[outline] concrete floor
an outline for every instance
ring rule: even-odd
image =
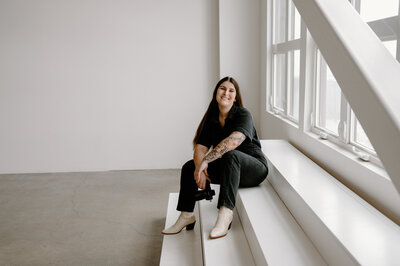
[[[169,192],[178,192],[180,170],[149,170],[147,171],[122,171],[79,173],[36,174],[0,175],[0,265],[159,265],[162,242],[161,231],[164,227]]]

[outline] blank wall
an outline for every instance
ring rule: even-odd
[[[219,77],[218,18],[218,2],[211,0],[186,1],[182,0],[111,1],[101,0],[71,1],[38,0],[34,1],[2,0],[0,4],[0,173],[87,171],[134,169],[178,168],[192,156],[191,139],[210,99],[213,88]]]

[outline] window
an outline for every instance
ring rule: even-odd
[[[353,4],[356,9],[360,14],[361,18],[366,22],[375,33],[383,42],[385,46],[394,57],[400,62],[400,45],[397,40],[400,35],[400,31],[399,22],[400,19],[399,14],[400,9],[399,4],[399,0],[383,0],[379,1],[373,0],[352,0]]]
[[[379,164],[376,154],[366,134],[347,101],[341,91],[340,87],[320,52],[317,48],[315,55],[315,74],[314,101],[312,129],[315,133],[319,134],[322,139],[327,139],[335,143],[356,153],[362,160],[372,160]]]
[[[271,61],[271,82],[268,86],[269,90],[269,110],[279,117],[289,120],[299,125],[299,131],[306,128],[319,135],[321,139],[332,142],[343,148],[356,154],[360,159],[373,162],[382,166],[374,149],[360,123],[343,94],[339,85],[329,67],[307,31],[296,8],[291,0],[271,0],[272,5],[270,18],[272,33],[270,55]],[[399,56],[397,37],[400,32],[382,34],[382,25],[388,22],[387,18],[396,19],[396,30],[400,29],[398,25],[398,18],[399,0],[382,0],[377,5],[375,0],[350,0],[356,9],[360,11],[360,15],[378,35],[384,41],[383,43],[393,56]],[[299,116],[301,109],[306,116],[307,114],[305,110],[312,111],[311,120]],[[300,105],[300,95],[307,98]],[[377,13],[373,11],[377,10],[377,6],[385,6]],[[309,79],[307,91],[313,93],[306,93],[306,79]],[[305,57],[300,60],[302,53]]]
[[[296,123],[299,121],[299,91],[300,69],[300,27],[301,23],[300,16],[292,2],[287,0],[282,1],[276,0],[273,3],[273,29],[272,83],[271,104],[273,112],[282,116]]]
[[[337,82],[319,51],[317,49],[316,54],[316,71],[315,94],[314,98],[315,126],[318,129],[331,134],[336,137],[339,137],[339,124],[341,120],[341,108],[344,96],[342,94],[339,86]]]

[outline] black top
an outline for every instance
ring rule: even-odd
[[[215,147],[224,139],[232,133],[236,131],[243,133],[247,138],[235,149],[256,158],[263,162],[267,167],[267,162],[261,149],[261,145],[256,131],[251,113],[246,108],[233,105],[226,118],[224,127],[221,127],[219,120],[219,111],[213,114],[209,114],[206,120],[202,131],[198,139],[197,143],[205,146],[209,148],[212,146]]]

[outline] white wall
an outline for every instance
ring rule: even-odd
[[[259,114],[260,102],[259,98],[260,92],[260,14],[260,0],[247,1],[237,0],[219,0],[220,45],[220,72],[221,78],[225,76],[232,76],[237,80],[240,86],[244,104],[251,112],[257,128],[259,124]]]
[[[133,1],[89,0],[83,1],[23,0],[5,0],[0,2],[0,173],[48,172],[69,171],[90,171],[123,169],[178,168],[192,156],[191,139],[210,99],[212,90],[219,77],[218,24],[218,2],[211,0],[186,1],[182,0],[137,0]]]

